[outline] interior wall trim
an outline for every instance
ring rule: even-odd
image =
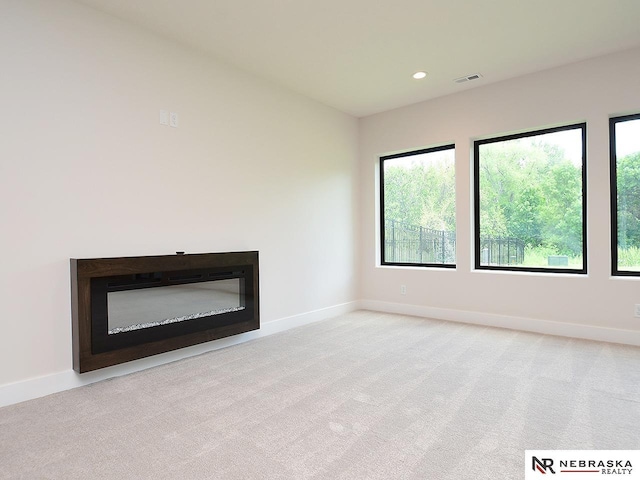
[[[253,331],[152,356],[87,373],[79,374],[72,369],[71,362],[68,370],[53,374],[4,385],[0,385],[0,407],[6,406],[64,391],[108,379],[140,371],[157,366],[235,345],[339,315],[345,314],[360,308],[360,302],[353,301],[261,323],[261,329]]]
[[[54,374],[0,386],[0,407],[14,404],[131,373],[238,344],[315,322],[361,309],[390,313],[395,313],[442,320],[574,338],[640,346],[640,332],[527,318],[414,305],[370,300],[359,300],[336,305],[263,323],[260,330],[250,332],[142,359],[80,375],[75,372],[70,365],[68,370]]]
[[[495,327],[528,332],[566,337],[636,346],[640,346],[640,331],[626,330],[579,324],[561,322],[514,316],[458,310],[371,300],[360,300],[360,308],[370,310],[388,313],[394,313],[477,325]]]

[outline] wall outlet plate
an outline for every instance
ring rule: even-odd
[[[634,311],[634,316],[640,318],[640,304],[635,304]]]
[[[178,128],[178,113],[174,112],[170,112],[169,117],[169,125],[174,128]]]

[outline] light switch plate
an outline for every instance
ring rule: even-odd
[[[169,125],[169,112],[165,110],[160,110],[160,117],[159,115],[161,125]]]

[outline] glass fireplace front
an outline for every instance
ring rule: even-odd
[[[252,270],[239,266],[231,269],[218,268],[183,271],[151,272],[95,278],[91,279],[92,352],[98,353],[169,338],[245,321],[252,316],[253,293],[245,287],[252,284]]]

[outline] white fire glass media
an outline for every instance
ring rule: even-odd
[[[112,335],[131,331],[238,311],[245,309],[241,293],[241,278],[228,279],[151,288],[146,288],[107,293],[108,325],[108,334]]]

